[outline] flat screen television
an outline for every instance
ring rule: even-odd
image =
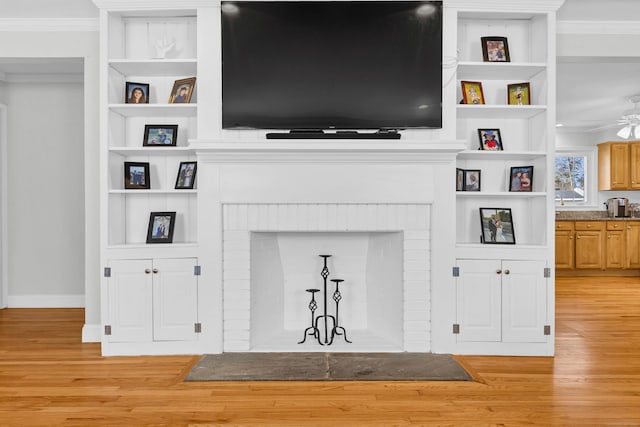
[[[442,1],[242,1],[232,2],[222,1],[222,120],[224,129],[379,129],[442,128]]]

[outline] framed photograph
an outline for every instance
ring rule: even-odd
[[[511,208],[483,208],[479,208],[482,236],[482,243],[489,244],[516,244]]]
[[[503,145],[500,132],[500,129],[478,129],[479,142],[480,146],[479,150],[496,151],[503,151]]]
[[[169,103],[173,104],[182,103],[190,103],[190,102],[195,85],[196,77],[189,78],[174,81],[174,85],[169,99]]]
[[[143,146],[177,146],[177,139],[178,125],[145,125],[143,144]]]
[[[508,105],[530,105],[531,101],[530,96],[530,85],[527,81],[522,83],[508,84],[507,88],[508,96]]]
[[[150,189],[150,184],[149,163],[137,162],[124,162],[124,189]]]
[[[175,189],[193,189],[194,185],[197,167],[197,162],[193,161],[180,162],[176,180]]]
[[[510,59],[508,45],[506,37],[487,36],[481,38],[483,57],[483,62],[510,62]]]
[[[480,181],[481,175],[481,170],[464,170],[464,191],[480,191],[481,189]]]
[[[456,168],[456,191],[464,191],[464,170],[459,168]]]
[[[520,166],[516,167],[510,167],[509,184],[509,192],[531,192],[532,190],[533,171],[534,167],[532,166]]]
[[[461,81],[462,90],[463,96],[463,104],[485,104],[482,86],[482,82],[465,81]]]
[[[149,84],[144,83],[126,82],[125,85],[125,103],[140,104],[149,104]]]
[[[146,243],[172,243],[175,223],[176,212],[151,212],[149,222]]]

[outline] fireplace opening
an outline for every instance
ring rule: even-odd
[[[404,302],[403,277],[403,232],[250,232],[250,351],[358,351],[403,351]],[[324,314],[323,279],[321,275],[324,261],[320,254],[332,255],[327,261],[329,276],[327,283],[327,314],[335,315],[335,302],[332,297],[336,285],[330,279],[343,279],[340,284],[339,323],[348,333],[349,344],[341,335],[336,337],[331,346],[321,345],[311,336],[301,345],[305,329],[310,326],[309,293],[305,290],[313,287],[321,290],[315,295],[318,306],[315,316]],[[321,340],[324,344],[324,330],[321,326]]]

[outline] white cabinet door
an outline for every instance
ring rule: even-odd
[[[504,342],[546,342],[548,337],[544,335],[544,327],[547,317],[547,280],[544,276],[544,269],[547,264],[543,261],[511,261],[503,260],[502,265],[502,289],[503,311],[502,333]]]
[[[196,340],[195,326],[198,318],[197,306],[198,294],[198,284],[197,277],[194,272],[194,267],[197,263],[196,258],[186,258],[182,259],[153,259],[153,340],[158,341],[169,341]]]
[[[544,335],[544,329],[547,319],[547,278],[544,277],[545,261],[481,260],[457,260],[460,273],[456,281],[457,315],[459,327],[458,342],[546,342],[548,337]]]
[[[107,283],[109,319],[107,323],[111,328],[111,334],[105,337],[111,342],[146,342],[151,340],[152,334],[152,306],[151,302],[152,292],[152,264],[150,260],[113,260],[108,264],[112,271]]]
[[[456,281],[457,305],[457,317],[460,330],[457,337],[457,341],[480,341],[484,342],[501,341],[501,262],[497,260],[457,260],[460,273]]]

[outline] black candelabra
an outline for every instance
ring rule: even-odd
[[[345,280],[341,279],[331,279],[335,284],[335,289],[332,297],[335,303],[335,315],[328,314],[327,289],[327,280],[330,274],[327,264],[327,259],[332,255],[319,255],[323,260],[323,267],[320,274],[323,280],[323,315],[314,316],[318,306],[315,298],[315,294],[320,289],[307,289],[306,291],[311,293],[311,300],[308,305],[311,315],[311,325],[305,329],[303,340],[298,343],[301,344],[305,342],[308,335],[313,335],[318,341],[319,345],[331,345],[336,335],[342,335],[347,343],[352,343],[347,338],[345,328],[338,324],[339,303],[342,298],[339,288],[339,284]],[[323,327],[324,335],[321,334],[318,325],[320,321]],[[329,321],[331,321],[331,327],[329,335]]]

